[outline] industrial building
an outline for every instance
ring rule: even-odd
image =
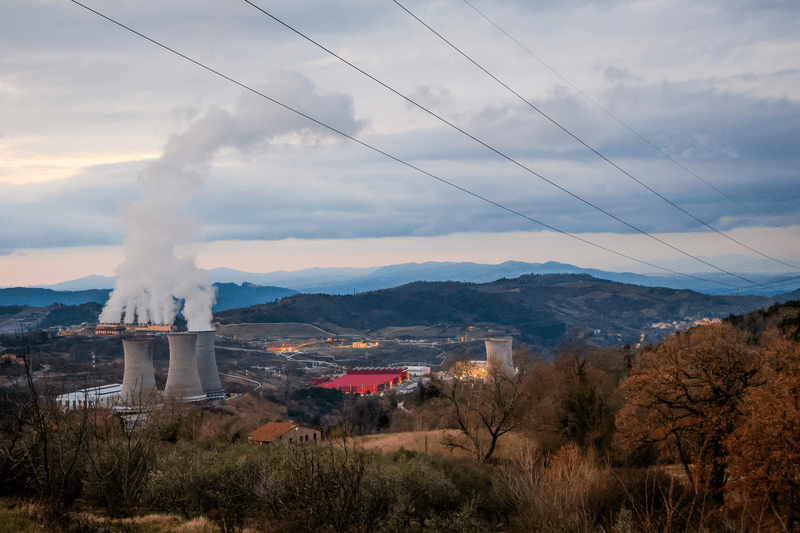
[[[337,390],[350,394],[376,394],[385,390],[390,389],[409,379],[408,369],[403,368],[355,368],[347,370],[345,375],[332,378],[315,379],[311,382],[316,386]]]
[[[208,400],[224,399],[225,393],[221,383],[217,367],[215,345],[215,330],[197,331],[196,353],[197,365],[203,391]]]
[[[124,365],[123,382],[120,393],[118,403],[128,406],[150,404],[157,393],[154,371],[152,337],[135,337],[133,338],[123,339]]]
[[[431,366],[409,366],[405,368],[408,372],[409,377],[422,377],[431,374]]]
[[[169,349],[170,353],[167,380],[164,391],[165,396],[189,402],[197,402],[205,399],[197,363],[197,353],[196,349],[197,333],[174,333],[168,335]]]
[[[177,328],[173,325],[153,324],[137,324],[115,323],[102,323],[95,326],[89,326],[84,330],[90,334],[103,335],[121,335],[127,333],[167,333],[176,332]]]
[[[479,379],[485,380],[494,375],[497,370],[508,376],[513,376],[517,371],[513,365],[512,346],[513,339],[509,337],[497,338],[485,339],[486,355],[486,360],[470,360],[467,365],[462,365],[460,369],[464,378]]]
[[[57,405],[67,410],[72,410],[81,409],[85,407],[110,407],[114,405],[122,389],[122,384],[111,384],[83,389],[69,393],[60,395],[56,399]]]
[[[486,363],[488,367],[496,367],[509,375],[515,374],[516,370],[513,364],[512,349],[512,343],[513,339],[510,337],[503,337],[501,338],[493,338],[485,340],[486,352]]]
[[[189,402],[199,402],[222,399],[225,395],[216,365],[215,344],[215,330],[197,332],[175,333],[168,333],[169,353],[169,367],[163,396],[169,397]],[[157,393],[154,374],[152,338],[144,336],[123,339],[123,347],[125,363],[123,381],[117,404],[123,408],[152,403],[151,398]]]

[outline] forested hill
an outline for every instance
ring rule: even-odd
[[[494,324],[496,331],[515,335],[521,341],[536,344],[551,344],[573,327],[594,335],[598,344],[615,344],[657,340],[676,329],[663,323],[683,323],[704,318],[724,318],[732,314],[743,314],[772,305],[776,299],[759,296],[706,295],[691,291],[637,286],[603,280],[580,274],[554,274],[550,275],[529,275],[482,284],[451,282],[417,282],[394,288],[352,295],[298,294],[272,303],[217,313],[216,317],[221,323],[267,322],[299,322],[364,330],[374,330],[391,326],[432,325],[442,323],[465,327],[477,324]]]
[[[43,288],[27,288],[19,287],[0,289],[0,306],[13,306],[46,307],[56,304],[71,306],[77,306],[93,302],[102,305],[108,300],[111,289],[96,289],[76,291],[59,291]],[[262,286],[250,283],[243,283],[239,285],[232,283],[215,283],[216,301],[213,310],[218,311],[249,306],[258,303],[273,301],[297,293],[294,290],[271,286]]]
[[[54,304],[69,305],[79,305],[91,302],[103,304],[108,300],[111,289],[93,289],[77,291],[57,291],[45,288],[14,287],[0,289],[0,306],[15,306],[46,307]]]
[[[761,309],[742,315],[732,315],[726,320],[733,325],[748,332],[755,340],[763,333],[771,329],[777,329],[780,333],[796,342],[800,342],[800,301],[789,301],[782,304],[778,303],[766,309]]]

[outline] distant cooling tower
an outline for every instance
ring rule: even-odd
[[[206,396],[199,376],[196,351],[197,333],[174,333],[168,335],[170,355],[168,374],[164,392],[167,397],[179,398],[185,401],[195,401],[204,400]]]
[[[123,339],[124,363],[124,371],[122,389],[120,393],[120,403],[129,406],[135,406],[150,402],[157,392],[154,375],[152,338],[144,337]]]
[[[488,366],[499,365],[504,371],[510,375],[515,373],[515,369],[513,364],[512,351],[512,337],[494,338],[485,340],[486,350],[486,358]]]
[[[196,351],[197,365],[200,379],[204,393],[211,399],[218,398],[224,395],[224,390],[221,383],[217,367],[215,353],[215,331],[206,331],[192,332],[197,334]]]

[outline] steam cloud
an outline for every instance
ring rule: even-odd
[[[207,178],[212,158],[221,149],[230,147],[245,151],[260,147],[266,148],[269,142],[291,133],[305,143],[318,142],[331,135],[327,130],[248,92],[238,100],[233,113],[214,107],[192,124],[187,132],[171,136],[160,158],[148,164],[138,176],[142,197],[136,204],[122,209],[120,215],[129,231],[125,241],[126,259],[117,269],[119,278],[100,317],[101,322],[118,322],[124,317],[125,322],[172,324],[182,305],[189,331],[210,331],[215,292],[205,272],[197,268],[195,255],[189,251],[194,243],[196,220],[185,213],[187,204],[196,195]],[[268,76],[269,84],[260,91],[349,134],[355,134],[363,125],[354,118],[352,97],[344,95],[319,95],[311,81],[299,74],[285,71],[275,71]]]

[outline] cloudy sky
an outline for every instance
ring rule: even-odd
[[[85,0],[85,5],[231,79],[238,84],[178,56],[68,0],[10,0],[0,8],[0,286],[51,284],[92,274],[112,275],[126,256],[124,245],[136,217],[149,217],[168,234],[177,224],[185,238],[175,241],[182,251],[195,254],[200,268],[226,267],[255,272],[321,267],[372,266],[425,261],[556,261],[616,271],[659,272],[656,266],[687,272],[800,270],[800,173],[800,5],[795,1],[624,0],[540,2],[504,0],[361,0],[285,2],[253,0],[255,5],[373,77],[354,69],[244,1],[137,1]],[[139,209],[144,197],[162,198]]]

